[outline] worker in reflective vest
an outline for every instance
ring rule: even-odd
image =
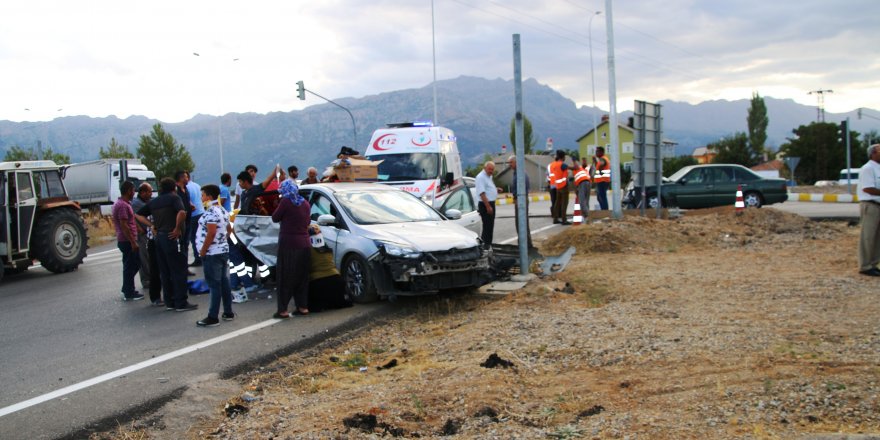
[[[591,171],[584,160],[583,164],[579,165],[577,161],[573,159],[574,180],[579,206],[584,223],[589,220],[589,206],[591,186]]]
[[[556,197],[556,188],[553,182],[554,180],[552,166],[552,161],[547,167],[547,184],[550,197],[551,205],[550,204],[551,218],[553,215],[553,211],[555,203]]]
[[[553,223],[567,225],[571,223],[567,221],[567,210],[569,191],[567,183],[568,179],[568,166],[564,161],[566,153],[562,150],[557,150],[554,162],[550,163],[552,180],[551,185],[556,187],[556,195],[552,210]]]
[[[608,210],[607,192],[610,185],[611,177],[611,169],[610,162],[605,155],[605,148],[600,146],[596,148],[596,152],[593,158],[594,176],[592,180],[596,187],[597,199],[602,210]]]

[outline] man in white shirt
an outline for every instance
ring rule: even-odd
[[[478,211],[482,221],[482,231],[481,236],[483,245],[486,249],[490,248],[493,240],[495,213],[495,203],[500,189],[496,187],[492,178],[495,168],[495,164],[491,161],[487,161],[484,165],[483,170],[476,176],[475,183],[475,189],[479,198]]]
[[[867,163],[861,167],[857,189],[857,195],[860,202],[861,232],[858,254],[859,258],[859,273],[868,276],[880,276],[880,269],[876,268],[880,260],[880,223],[880,144],[872,144],[867,151],[869,159]]]

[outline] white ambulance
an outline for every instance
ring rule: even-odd
[[[378,167],[378,182],[393,185],[419,197],[426,203],[439,209],[448,195],[464,185],[461,161],[455,135],[452,130],[442,127],[434,127],[431,122],[408,122],[391,124],[374,132],[364,155],[371,160],[382,161]]]

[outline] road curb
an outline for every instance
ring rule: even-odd
[[[858,203],[859,201],[857,195],[845,194],[832,194],[810,193],[790,193],[789,191],[787,201],[811,202],[832,203]]]

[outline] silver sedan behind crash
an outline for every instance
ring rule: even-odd
[[[300,192],[311,204],[311,219],[320,225],[325,244],[333,250],[335,263],[344,278],[347,291],[356,302],[371,302],[381,297],[433,294],[440,290],[480,286],[482,274],[489,270],[489,255],[482,249],[478,234],[454,223],[462,217],[458,210],[448,210],[445,217],[415,197],[401,190],[385,185],[351,183],[331,183],[302,186]],[[266,216],[239,216],[235,222],[235,233],[258,258],[271,265],[277,248],[277,226]]]

